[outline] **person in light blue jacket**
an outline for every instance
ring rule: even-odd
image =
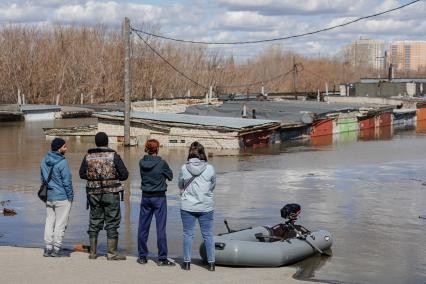
[[[214,214],[214,206],[213,193],[216,183],[216,177],[214,167],[208,163],[204,148],[199,142],[193,142],[190,147],[187,162],[182,166],[178,180],[178,186],[181,191],[181,217],[183,225],[183,246],[184,262],[182,268],[185,270],[190,270],[193,233],[196,220],[199,222],[201,231],[206,247],[208,262],[208,270],[215,271],[215,252],[213,236]]]
[[[51,150],[45,156],[41,162],[40,168],[41,174],[41,181],[48,181],[50,171],[52,170],[52,174],[48,186],[46,208],[47,216],[45,226],[44,240],[46,245],[43,256],[47,257],[59,257],[64,255],[61,251],[62,241],[68,221],[72,203],[74,197],[71,172],[67,161],[64,156],[67,150],[67,146],[64,140],[60,138],[55,138],[51,144]]]

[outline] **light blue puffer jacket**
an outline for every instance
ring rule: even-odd
[[[182,166],[178,179],[178,186],[181,190],[181,209],[190,212],[209,212],[214,210],[213,192],[216,184],[216,176],[214,167],[206,162],[193,157],[187,163]],[[197,176],[188,186],[185,191],[182,192],[185,185],[193,176]]]
[[[40,169],[41,171],[41,181],[48,179],[50,168],[54,165],[51,179],[48,185],[48,201],[61,201],[66,200],[73,201],[74,193],[73,195],[72,177],[68,163],[64,156],[58,152],[54,151],[49,151],[44,158],[41,163]]]

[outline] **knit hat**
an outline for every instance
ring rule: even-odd
[[[104,132],[98,132],[95,137],[95,143],[97,147],[104,147],[108,146],[108,137],[106,133]]]
[[[51,150],[54,151],[58,151],[62,146],[66,144],[65,140],[61,138],[56,138],[52,141],[51,146]]]

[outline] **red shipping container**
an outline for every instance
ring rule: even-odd
[[[325,119],[314,123],[312,126],[311,133],[311,137],[315,137],[327,135],[332,135],[333,131],[333,119]]]
[[[376,126],[376,121],[375,117],[364,117],[359,119],[359,127],[360,131],[367,129],[375,128]]]
[[[392,124],[392,113],[388,113],[390,112],[386,113],[382,113],[378,116],[376,117],[377,121],[376,126],[380,127],[391,126]]]

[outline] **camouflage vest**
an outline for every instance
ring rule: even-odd
[[[118,179],[118,174],[115,167],[114,158],[115,152],[99,152],[95,153],[90,153],[86,155],[87,169],[87,187],[86,185],[87,194],[95,194],[117,192],[123,191],[123,187]]]

